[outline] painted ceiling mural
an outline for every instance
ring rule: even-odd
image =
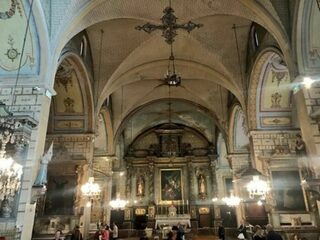
[[[288,71],[286,67],[282,62],[280,56],[274,55],[270,60],[267,66],[263,77],[264,79],[262,85],[262,89],[261,94],[262,98],[260,104],[260,111],[290,111],[290,107],[291,101],[290,102],[291,94],[289,88],[290,80]]]
[[[260,94],[258,94],[257,102],[259,110],[257,112],[260,126],[265,128],[290,127],[292,124],[291,113],[291,109],[292,93],[290,83],[291,83],[290,78],[287,67],[282,59],[278,54],[274,53],[269,58],[264,68],[261,73],[261,79],[259,85],[259,90]]]
[[[15,72],[19,67],[19,61],[22,54],[21,69],[21,74],[38,74],[38,67],[39,63],[37,54],[38,40],[33,36],[37,36],[34,27],[34,21],[31,17],[30,27],[27,33],[25,47],[24,51],[22,56],[23,39],[26,30],[28,15],[27,17],[28,9],[23,4],[23,0],[0,0],[0,27],[1,31],[0,38],[1,45],[0,46],[0,74],[10,75],[15,73]]]
[[[52,101],[54,113],[54,129],[60,131],[81,131],[85,128],[84,104],[82,94],[82,90],[80,84],[81,79],[77,72],[77,68],[66,58],[60,65],[56,73],[55,79],[55,83],[54,88],[57,93],[57,95],[53,97],[53,101]]]

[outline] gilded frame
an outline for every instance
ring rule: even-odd
[[[182,170],[180,169],[160,169],[160,203],[163,204],[180,203],[184,199],[183,196],[183,187],[182,174]]]

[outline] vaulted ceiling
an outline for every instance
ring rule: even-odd
[[[78,13],[81,18],[78,22],[74,19],[74,27],[69,36],[75,31],[86,30],[92,55],[93,67],[93,77],[96,85],[94,91],[98,104],[98,108],[108,99],[111,107],[114,133],[118,133],[118,129],[125,129],[124,123],[128,123],[132,119],[139,118],[140,114],[163,116],[148,120],[144,119],[144,126],[140,126],[141,129],[159,124],[167,118],[159,104],[150,104],[163,101],[164,106],[169,97],[178,106],[180,102],[187,102],[206,110],[209,114],[201,117],[211,119],[217,127],[225,127],[228,116],[228,95],[233,94],[242,105],[245,101],[245,86],[244,82],[247,65],[248,40],[252,23],[256,22],[268,30],[280,42],[286,39],[286,34],[279,17],[272,4],[269,0],[259,0],[259,4],[254,1],[244,0],[200,0],[194,1],[176,0],[172,1],[172,6],[178,19],[177,23],[183,23],[191,20],[196,23],[202,23],[203,27],[194,30],[189,34],[179,30],[173,45],[177,71],[182,77],[182,84],[178,87],[172,87],[168,92],[168,86],[164,84],[163,77],[167,70],[170,47],[164,40],[159,30],[150,34],[134,29],[146,23],[160,24],[164,8],[168,5],[167,1],[148,0],[144,1],[119,1],[94,1],[85,12]],[[262,6],[269,11],[263,13]],[[140,109],[145,107],[144,112]],[[190,113],[193,111],[191,106]]]

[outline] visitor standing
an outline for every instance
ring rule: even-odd
[[[176,239],[179,240],[184,240],[185,238],[185,232],[183,227],[179,222],[178,224],[177,235]]]
[[[103,235],[102,233],[103,237],[102,239],[105,240],[109,240],[110,238],[110,230],[108,225],[107,224],[104,230],[103,231]]]
[[[55,234],[55,240],[62,240],[62,231],[61,230],[57,230]]]
[[[114,240],[117,239],[118,239],[118,227],[114,221],[113,224],[112,235]]]
[[[222,224],[223,223],[219,223],[218,231],[218,235],[220,240],[225,240],[225,230]]]
[[[273,230],[273,226],[270,224],[269,223],[266,227],[267,232],[266,239],[267,240],[283,240],[283,238],[277,233]]]
[[[77,224],[74,229],[71,236],[71,240],[83,240],[83,239],[82,235],[80,231],[80,228]]]
[[[240,222],[240,226],[238,228],[238,239],[246,239],[247,237],[245,222],[246,221],[242,220]],[[243,236],[244,238],[241,237]],[[242,238],[239,238],[240,237]]]
[[[255,228],[255,232],[253,236],[253,240],[266,240],[266,236],[265,238],[263,230],[260,225],[256,225],[254,228]]]

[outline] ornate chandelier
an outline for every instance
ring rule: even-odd
[[[0,140],[1,144],[0,157],[0,196],[2,216],[5,217],[10,217],[12,211],[10,206],[10,202],[14,197],[16,193],[19,189],[21,180],[22,172],[22,166],[14,161],[11,157],[5,157],[7,143],[15,143],[15,137],[14,132],[16,128],[20,126],[20,123],[15,121],[13,117],[11,112],[6,109],[6,105],[0,102]]]
[[[181,82],[181,77],[175,72],[175,68],[173,50],[173,43],[177,35],[177,30],[179,29],[187,31],[189,33],[196,28],[199,28],[203,26],[203,24],[199,24],[189,21],[187,23],[177,24],[177,18],[174,13],[175,12],[171,5],[171,0],[169,0],[169,6],[164,9],[163,12],[164,14],[161,19],[162,24],[157,25],[155,24],[147,23],[141,26],[136,26],[135,29],[144,31],[150,34],[152,32],[158,30],[162,31],[162,35],[165,39],[166,43],[168,43],[171,47],[171,54],[169,58],[169,64],[167,72],[164,79],[166,83],[170,86],[179,86]]]
[[[125,208],[125,207],[127,203],[127,201],[123,200],[122,200],[119,198],[118,198],[114,200],[111,200],[109,204],[110,204],[110,206],[114,209],[121,209]]]
[[[259,178],[259,176],[255,175],[257,176],[253,176],[253,179],[248,183],[246,187],[248,192],[249,192],[249,196],[250,198],[254,198],[256,196],[261,197],[259,198],[265,199],[267,192],[268,194],[269,188],[268,183],[265,181]]]
[[[239,205],[241,201],[242,200],[238,197],[234,195],[233,191],[230,191],[230,195],[231,196],[222,198],[222,201],[226,203],[229,207],[235,207]]]
[[[101,190],[99,184],[95,183],[94,182],[94,177],[89,177],[88,182],[83,185],[82,184],[81,191],[83,195],[84,196],[89,198],[89,200],[98,200],[100,197]]]

